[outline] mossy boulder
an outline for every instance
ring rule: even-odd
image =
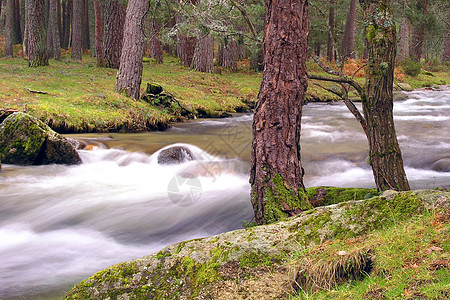
[[[163,92],[163,89],[161,85],[153,83],[147,83],[146,93],[148,94],[157,95]]]
[[[7,117],[0,125],[0,159],[3,163],[21,165],[61,164],[80,164],[81,160],[78,154],[70,142],[65,138],[54,131],[41,121],[25,113],[17,112]]]
[[[350,201],[323,207],[315,208],[278,223],[229,232],[206,238],[182,242],[169,246],[150,256],[112,266],[79,283],[66,295],[65,299],[276,299],[285,298],[293,293],[293,284],[297,275],[291,262],[294,254],[313,247],[323,242],[368,234],[377,229],[384,229],[422,214],[449,215],[450,209],[450,192],[424,190],[403,193],[393,192],[365,200]]]

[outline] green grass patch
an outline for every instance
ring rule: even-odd
[[[335,240],[310,249],[303,250],[295,255],[291,265],[296,266],[297,277],[294,286],[299,292],[290,299],[448,299],[450,295],[450,230],[449,221],[441,222],[433,217],[433,213],[427,213],[402,223],[398,223],[390,228],[384,228],[373,233],[349,239]]]

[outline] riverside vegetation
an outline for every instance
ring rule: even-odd
[[[95,59],[85,56],[81,62],[65,58],[61,61],[51,61],[50,66],[33,68],[29,68],[25,60],[18,58],[0,60],[0,100],[0,109],[8,109],[23,110],[47,124],[53,129],[60,133],[87,132],[136,132],[150,130],[164,130],[171,121],[183,120],[179,115],[173,114],[171,110],[143,101],[135,101],[113,92],[113,89],[117,70],[97,67]],[[166,92],[172,93],[183,107],[193,112],[193,116],[215,116],[217,112],[236,112],[245,111],[253,107],[258,93],[262,74],[248,71],[243,68],[237,73],[208,74],[194,71],[181,66],[175,57],[166,56],[164,64],[145,63],[144,68],[142,90],[148,82],[160,84]],[[413,88],[450,83],[450,74],[441,69],[433,73],[427,72],[414,77],[406,76],[400,73],[398,81],[406,82]],[[310,81],[306,101],[335,101],[338,97],[316,85]],[[312,61],[308,63],[309,72],[320,74],[321,70]],[[352,62],[347,65],[347,74],[352,74],[353,69],[358,69],[358,63]],[[321,83],[319,84],[333,90],[337,88],[332,84]],[[358,74],[356,80],[363,82],[364,78]]]

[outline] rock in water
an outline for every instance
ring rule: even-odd
[[[193,154],[188,148],[180,146],[175,146],[161,151],[158,156],[157,160],[158,164],[177,164],[193,160]]]
[[[10,164],[25,165],[56,164],[80,164],[81,160],[77,152],[67,139],[57,133],[41,121],[25,113],[17,112],[7,117],[0,125],[0,160],[4,163]]]

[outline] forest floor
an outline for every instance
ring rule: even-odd
[[[134,132],[150,130],[164,130],[170,122],[181,120],[167,110],[143,101],[133,101],[113,91],[117,70],[97,67],[95,59],[85,55],[80,63],[65,56],[62,61],[50,60],[50,66],[34,68],[29,68],[26,60],[20,58],[0,59],[0,109],[11,109],[25,111],[45,122],[60,133],[83,132]],[[205,111],[212,114],[216,112],[236,112],[245,111],[253,107],[257,97],[262,74],[249,71],[245,63],[240,65],[240,71],[236,73],[224,71],[220,74],[207,74],[194,71],[180,65],[177,58],[165,56],[164,64],[145,63],[141,89],[144,90],[148,82],[160,84],[166,92],[173,94],[183,106],[194,112]],[[427,87],[435,85],[450,84],[450,73],[442,71],[422,74],[414,78],[400,74],[399,80],[407,83],[414,88]],[[306,101],[337,101],[338,97],[318,86],[313,81],[309,83]],[[313,62],[308,62],[308,72],[324,75]],[[322,83],[318,83],[332,90],[338,87],[334,84]],[[356,62],[354,65],[349,64],[348,72],[359,68]],[[359,74],[355,77],[362,85],[364,81],[363,75]]]

